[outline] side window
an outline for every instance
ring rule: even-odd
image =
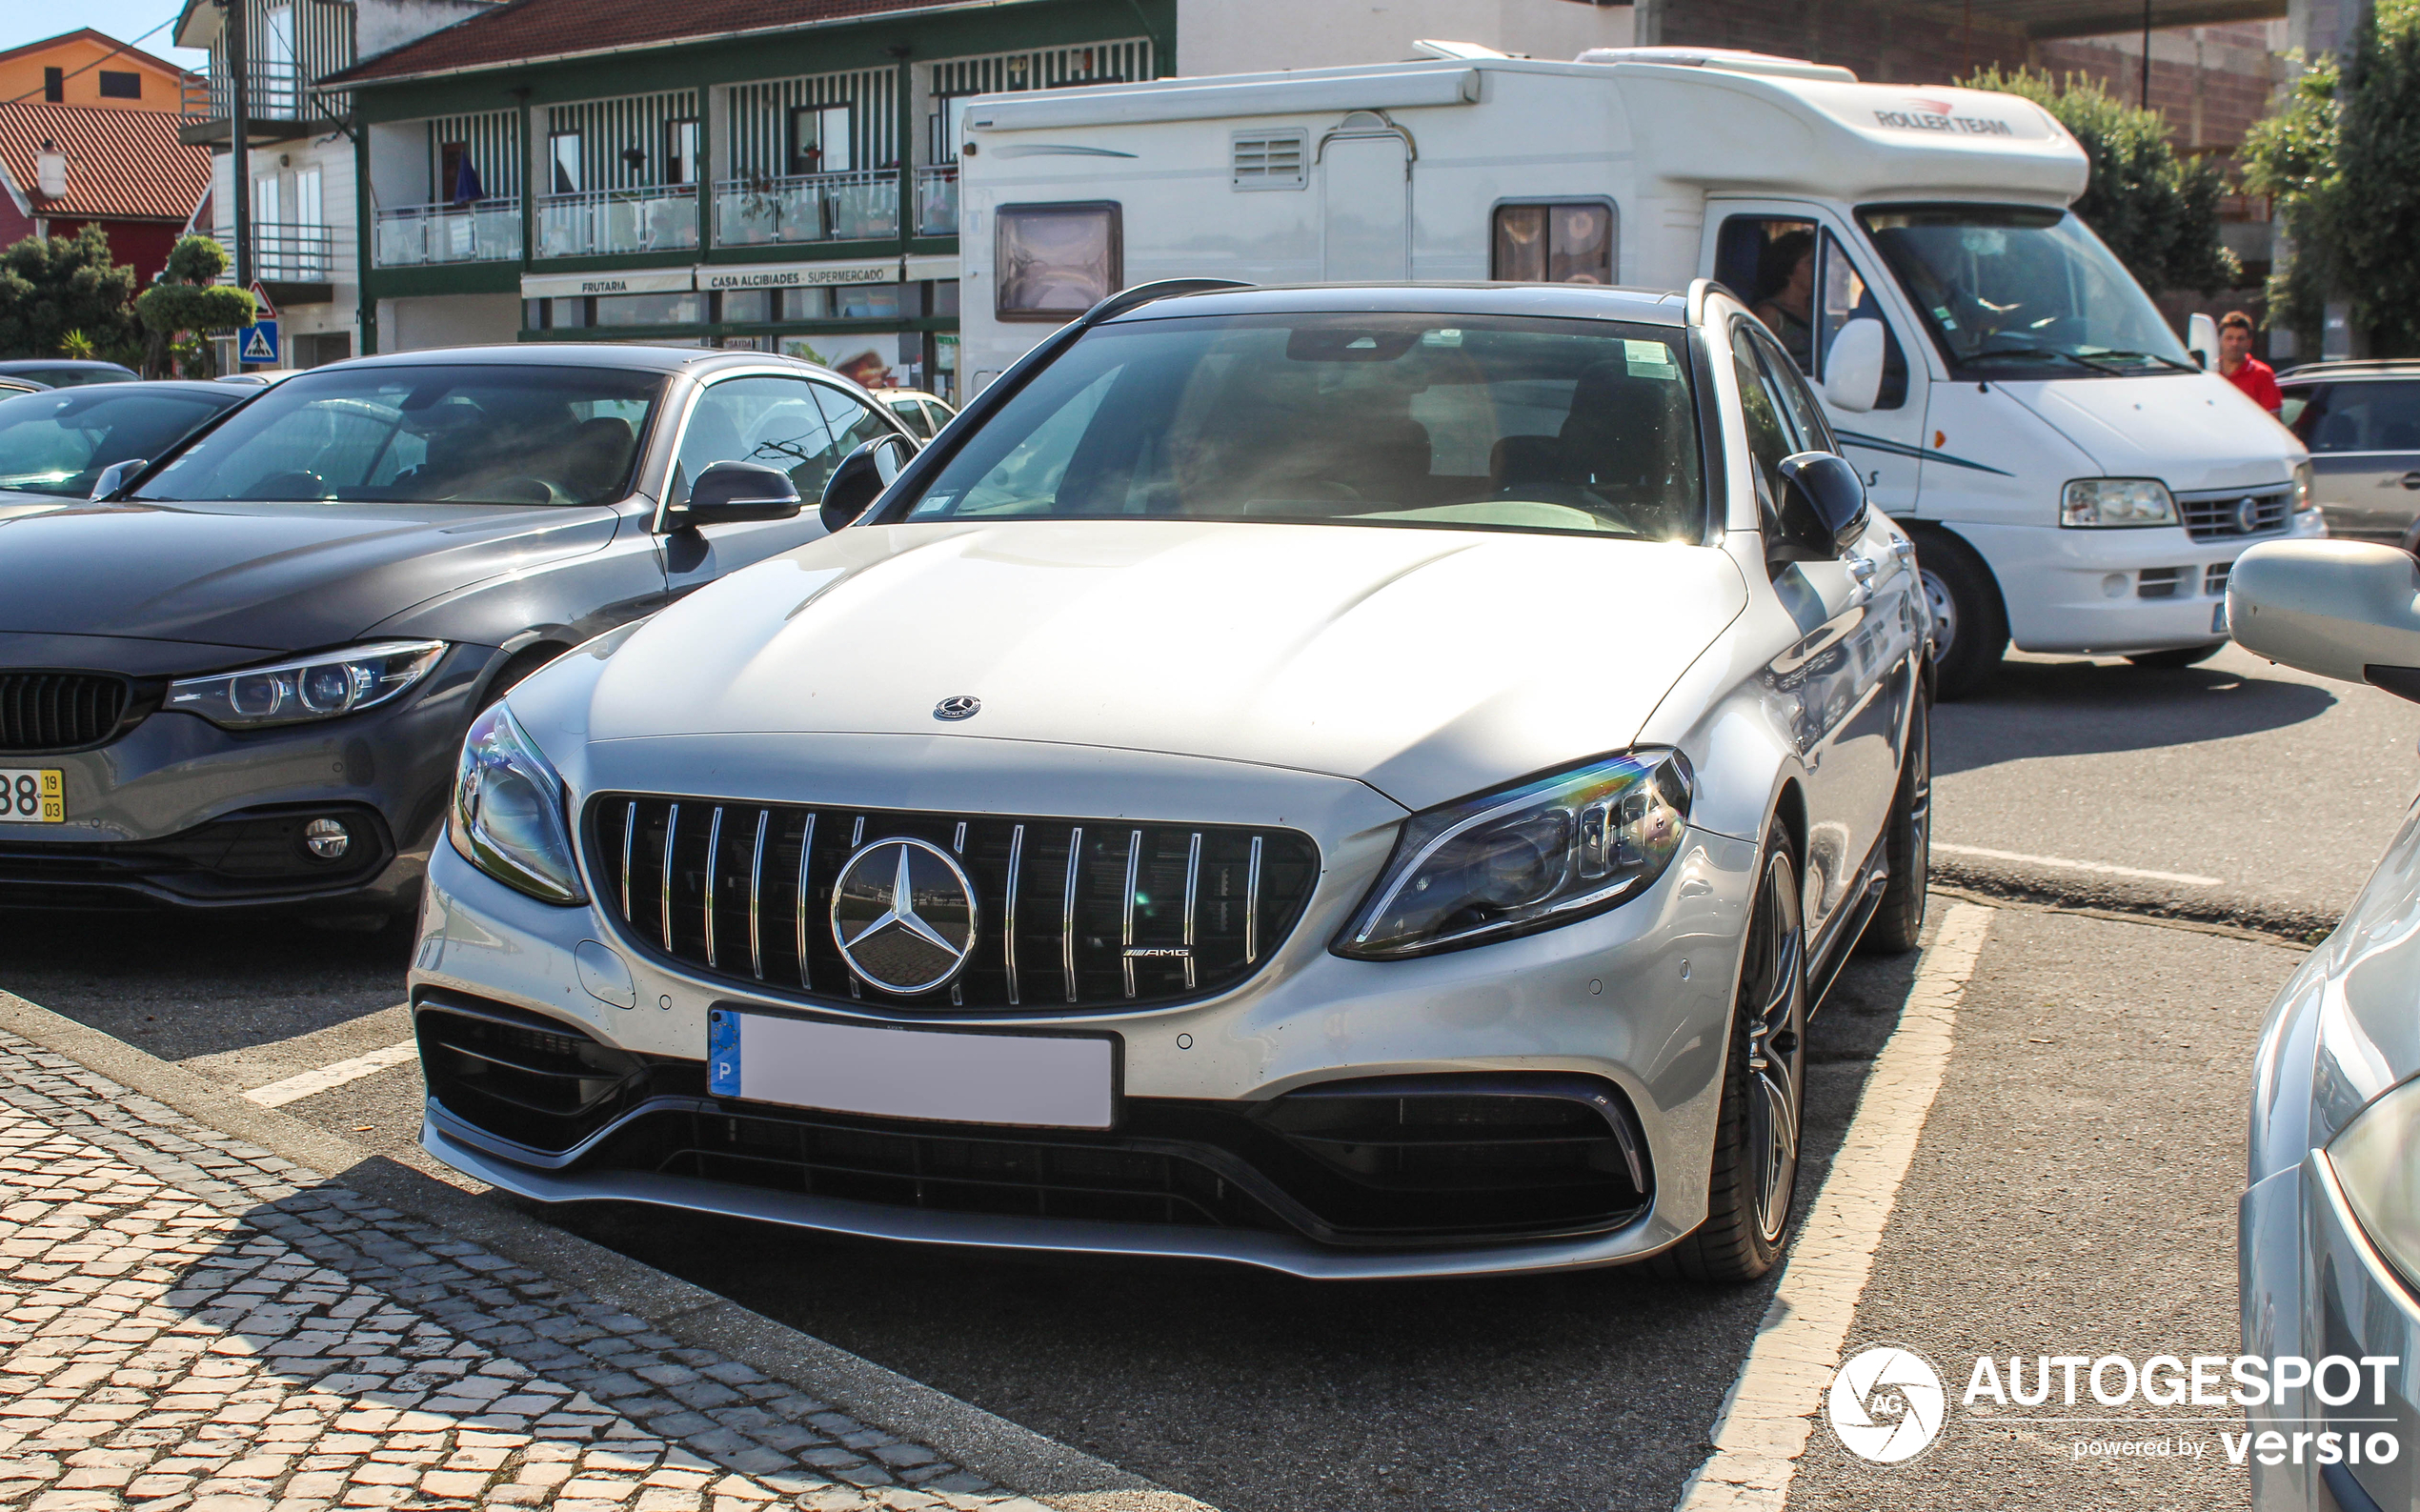
[[[1718,239],[1715,277],[1745,301],[1805,375],[1820,378],[1830,340],[1852,317],[1884,319],[1872,290],[1838,238],[1809,218],[1767,215],[1734,215],[1725,220]],[[1908,366],[1898,339],[1886,319],[1885,373],[1876,409],[1897,409],[1906,403]]]
[[[911,433],[920,439],[929,438],[933,433],[922,407],[918,401],[911,398],[890,400],[887,406],[907,427]]]
[[[1491,277],[1500,281],[1613,284],[1616,262],[1616,214],[1612,205],[1602,200],[1565,203],[1506,204],[1495,208],[1492,238]]]
[[[1795,367],[1771,340],[1758,335],[1755,344],[1765,359],[1768,379],[1797,441],[1797,450],[1837,451],[1838,447],[1817,402]]]
[[[1735,321],[1732,330],[1732,349],[1753,473],[1761,502],[1769,513],[1781,498],[1780,462],[1800,449],[1758,356],[1755,333],[1746,321]]]
[[[1904,353],[1868,284],[1836,237],[1826,231],[1821,237],[1819,285],[1821,292],[1817,332],[1817,366],[1803,371],[1819,377],[1832,340],[1851,318],[1872,318],[1882,321],[1886,343],[1883,379],[1875,406],[1878,411],[1903,408],[1907,393],[1907,367]]]
[[[859,445],[881,436],[896,433],[872,408],[849,393],[826,384],[813,384],[812,387],[834,433],[837,457],[844,457]]]
[[[684,502],[696,478],[709,467],[723,461],[749,461],[780,469],[791,474],[803,500],[819,500],[822,484],[837,461],[832,434],[813,395],[817,387],[801,379],[762,376],[736,378],[712,385],[696,400],[681,440],[671,494],[674,502]]]
[[[1001,206],[995,213],[995,312],[998,319],[1065,322],[1122,287],[1121,207],[1112,202]]]

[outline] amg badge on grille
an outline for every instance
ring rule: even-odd
[[[920,839],[898,837],[877,840],[857,851],[845,863],[834,888],[831,914],[834,937],[846,962],[862,979],[886,992],[905,996],[936,990],[956,977],[974,950],[978,924],[974,884],[957,859],[943,849]]]
[[[960,721],[971,717],[980,710],[980,699],[972,696],[954,696],[939,701],[935,707],[934,718],[943,721]]]

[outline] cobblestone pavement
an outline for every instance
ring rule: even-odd
[[[942,1508],[1046,1512],[1041,1506],[714,1352],[682,1347],[644,1322],[116,1085],[70,1058],[0,1032],[0,1506],[52,1512],[131,1507],[159,1512],[305,1512],[320,1508],[551,1507],[565,1512],[747,1512]]]

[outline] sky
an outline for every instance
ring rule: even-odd
[[[122,41],[134,42],[137,36],[171,20],[180,8],[177,0],[78,0],[68,6],[46,4],[31,0],[0,4],[0,51],[86,26]],[[166,30],[136,44],[146,51],[187,68],[199,69],[208,64],[205,51],[171,47]]]

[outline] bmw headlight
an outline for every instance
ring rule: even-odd
[[[225,729],[240,730],[313,721],[354,713],[393,700],[419,681],[434,667],[447,647],[443,641],[394,641],[371,644],[221,675],[179,680],[170,685],[165,707],[195,714]]]
[[[2409,1080],[2373,1100],[2352,1118],[2326,1147],[2327,1155],[2362,1231],[2410,1282],[2420,1287],[2420,1163],[2410,1156],[2420,1137],[2420,1079]]]
[[[1564,924],[1603,911],[1646,889],[1677,855],[1691,801],[1693,779],[1686,758],[1672,749],[1648,749],[1603,758],[1585,766],[1426,811],[1405,821],[1388,863],[1358,914],[1331,947],[1340,955],[1367,959],[1401,958],[1474,945]]]
[[[551,904],[585,902],[565,818],[564,784],[502,702],[481,715],[469,731],[460,756],[448,832],[453,846],[472,864],[497,880]]]
[[[2154,479],[2087,478],[2067,482],[2063,492],[2060,524],[2067,527],[2142,527],[2178,524],[2179,518],[2172,494],[2165,485]]]

